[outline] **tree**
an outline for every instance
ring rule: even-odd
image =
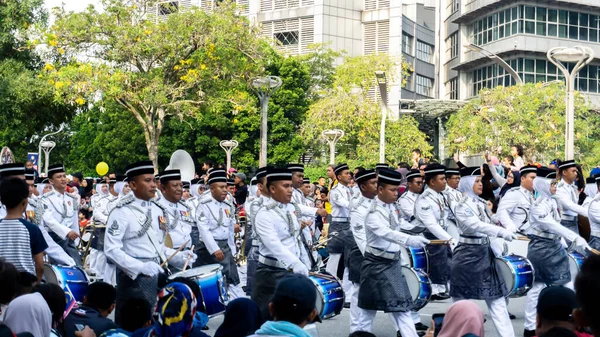
[[[145,9],[157,5],[156,1],[144,0],[102,0],[103,10],[99,11],[92,6],[82,13],[67,13],[63,10],[57,10],[57,22],[46,35],[46,43],[67,63],[47,64],[45,73],[54,87],[57,99],[83,107],[85,104],[102,105],[109,101],[116,102],[133,115],[142,128],[149,157],[158,169],[158,143],[166,121],[171,117],[183,118],[196,115],[201,106],[208,106],[216,111],[251,110],[255,108],[254,99],[247,91],[249,80],[264,72],[262,63],[270,48],[264,40],[260,38],[259,30],[245,18],[236,14],[235,6],[229,2],[222,2],[209,13],[193,6],[157,19],[147,15]],[[76,55],[81,60],[86,57],[85,61],[76,61]]]
[[[555,158],[564,159],[565,105],[565,89],[563,84],[542,85],[538,83],[482,90],[478,96],[448,120],[446,145],[451,152],[466,151],[475,153],[487,150],[494,150],[500,147],[506,151],[514,144],[522,144],[525,150],[526,157],[542,163],[548,163]],[[590,110],[583,96],[577,93],[575,107],[575,154],[578,161],[595,166],[600,156],[592,153],[594,141],[600,136],[600,117],[596,111]]]
[[[333,86],[335,71],[335,64],[336,60],[342,57],[345,53],[335,51],[328,47],[332,43],[315,43],[308,46],[310,52],[298,57],[309,68],[309,72],[311,75],[311,82],[308,95],[311,100],[315,101],[324,96]]]
[[[342,129],[345,133],[337,147],[338,156],[346,161],[362,165],[371,165],[378,162],[379,134],[381,115],[379,103],[368,94],[375,84],[374,69],[384,71],[394,78],[405,75],[410,70],[408,65],[402,64],[402,75],[395,70],[394,60],[387,55],[371,55],[358,57],[348,57],[336,70],[333,85],[326,96],[316,102],[311,106],[301,130],[301,134],[306,146],[312,149],[314,153],[322,153],[325,148],[325,144],[321,137],[321,132],[327,129]],[[411,149],[418,147],[424,152],[424,156],[429,156],[432,147],[428,144],[426,135],[419,131],[417,122],[410,116],[403,116],[396,121],[387,121],[386,126],[386,158],[387,162],[409,161]]]

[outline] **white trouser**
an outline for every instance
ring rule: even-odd
[[[443,293],[447,292],[446,291],[446,286],[443,284],[432,284],[432,295]]]
[[[349,274],[349,270],[348,268],[344,268],[343,278],[342,283],[342,287],[345,294],[345,302],[349,303],[351,298],[353,297],[354,288],[353,288],[352,284],[353,284],[348,278]]]
[[[109,264],[107,263],[104,269],[103,277],[103,281],[110,284],[114,286],[116,286],[116,265],[114,264]]]
[[[546,286],[546,284],[542,282],[534,282],[532,288],[528,291],[526,301],[526,305],[524,315],[525,316],[524,329],[529,330],[535,330],[536,328],[537,305],[540,293]],[[568,288],[573,289],[573,284],[571,281],[563,286]]]
[[[227,292],[229,299],[229,301],[239,298],[246,297],[246,295],[242,287],[242,283],[241,283],[237,285],[229,285],[227,288]]]
[[[361,322],[361,316],[362,310],[358,306],[358,295],[360,287],[360,283],[352,283],[352,295],[350,299],[350,333],[354,332],[359,330],[359,325]]]
[[[76,264],[72,257],[66,253],[64,249],[57,244],[48,233],[44,226],[39,226],[39,227],[48,246],[45,251],[49,258],[50,258],[58,264],[68,266],[75,266]]]
[[[337,276],[338,265],[339,265],[341,258],[341,253],[337,253],[333,254],[329,254],[329,258],[327,263],[326,270],[328,273],[334,276]]]
[[[420,315],[419,312],[415,311],[411,311],[411,317],[413,321],[414,324],[420,323],[421,321]]]
[[[498,336],[505,337],[514,337],[514,331],[508,312],[505,297],[501,297],[496,299],[490,300],[485,300],[490,315],[495,327]],[[452,300],[455,302],[462,299],[453,297]]]
[[[400,332],[403,337],[418,337],[410,312],[392,312],[388,314],[390,315],[397,328]],[[360,318],[360,322],[357,330],[371,332],[372,328],[372,323],[376,315],[377,311],[375,310],[369,310],[361,309]]]

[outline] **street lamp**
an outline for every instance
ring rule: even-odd
[[[478,52],[490,59],[504,69],[514,78],[517,85],[523,84],[522,80],[516,71],[507,63],[497,55],[483,48],[472,43],[464,46],[469,50]]]
[[[220,145],[224,150],[226,153],[226,164],[227,170],[228,172],[231,166],[231,155],[233,150],[238,147],[238,142],[234,140],[221,140]]]
[[[260,144],[259,166],[262,167],[266,166],[267,162],[267,150],[268,106],[269,99],[274,92],[282,85],[282,81],[280,77],[274,76],[268,76],[255,79],[251,82],[259,99],[261,106]]]
[[[381,124],[380,129],[379,162],[385,162],[385,131],[388,107],[387,102],[387,81],[385,72],[381,71],[375,71],[375,74],[380,94],[381,100]]]
[[[329,130],[324,130],[321,134],[321,135],[328,143],[330,147],[330,163],[332,166],[335,162],[335,147],[337,143],[344,135],[345,134],[343,130],[337,129],[331,129]]]
[[[45,168],[44,172],[47,174],[48,165],[49,161],[49,155],[50,151],[54,148],[56,144],[53,142],[47,142],[45,141],[46,137],[57,134],[58,133],[62,131],[64,127],[64,124],[61,124],[59,130],[45,135],[42,137],[39,143],[38,150],[38,157],[40,161],[40,163],[38,163],[38,168],[41,169],[42,165],[41,166],[42,155],[41,157],[42,150],[44,151],[45,155],[45,160],[44,165],[45,163]]]
[[[565,138],[565,159],[568,160],[574,159],[574,119],[575,103],[574,90],[576,77],[579,71],[593,60],[594,56],[594,51],[590,48],[582,46],[577,46],[573,47],[559,47],[551,49],[547,52],[547,56],[548,60],[558,67],[563,73],[565,77],[567,94],[566,97],[566,115]],[[576,63],[570,73],[564,63]]]

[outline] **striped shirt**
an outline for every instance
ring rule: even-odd
[[[48,247],[39,228],[35,225],[23,219],[5,219],[0,221],[0,257],[13,264],[17,270],[28,272],[36,276],[35,264],[34,266],[33,256],[42,252]]]

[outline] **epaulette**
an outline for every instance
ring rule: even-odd
[[[183,206],[186,207],[186,208],[189,212],[191,209],[192,208],[188,205],[182,200],[181,199],[178,203]],[[188,200],[189,202],[189,199]]]
[[[233,207],[233,204],[228,200],[226,199],[222,202],[224,203],[230,207]]]
[[[53,191],[43,194],[41,197],[42,198],[48,199],[51,195],[52,196],[56,194],[56,191],[53,190]]]
[[[518,191],[520,188],[520,186],[515,186],[517,187],[513,187],[509,189],[506,193],[513,191]]]
[[[201,204],[206,204],[210,202],[211,200],[211,198],[203,198],[198,202]]]
[[[115,208],[120,208],[127,205],[128,204],[132,203],[135,199],[133,194],[128,194],[122,198],[116,203]]]
[[[561,187],[565,185],[564,181],[559,181],[557,185],[557,188]]]

